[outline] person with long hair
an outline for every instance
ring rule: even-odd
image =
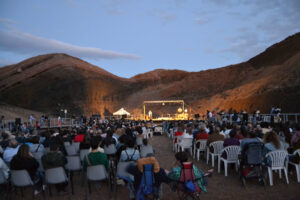
[[[269,131],[271,132],[267,132],[264,136],[264,141],[263,139],[264,145],[264,155],[271,151],[278,150],[284,150],[284,144],[280,141],[279,137],[275,131]]]
[[[33,157],[29,150],[30,150],[29,146],[25,144],[21,145],[17,153],[13,158],[11,161],[10,166],[12,170],[23,170],[25,169],[29,174],[32,180],[35,184],[36,189],[35,193],[38,193],[41,189],[42,184],[41,180],[41,176],[39,172],[38,171],[39,164],[37,160]]]

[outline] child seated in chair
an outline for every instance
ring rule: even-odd
[[[173,188],[183,190],[183,184],[185,183],[180,183],[186,180],[182,180],[184,175],[185,177],[184,178],[191,180],[194,184],[194,192],[198,192],[202,191],[207,192],[205,185],[206,185],[206,181],[204,180],[204,176],[210,175],[211,171],[210,173],[204,175],[202,171],[198,170],[196,166],[191,163],[193,162],[188,162],[188,154],[185,152],[179,152],[175,154],[176,162],[176,167],[175,167],[168,173],[168,177],[174,182]],[[193,168],[192,169],[189,174],[185,173],[181,173],[183,169],[189,169]]]

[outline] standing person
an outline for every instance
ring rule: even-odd
[[[42,161],[43,167],[45,170],[58,167],[64,167],[67,162],[67,160],[63,154],[59,150],[59,145],[56,143],[52,143],[50,146],[50,152],[45,155],[42,157]],[[56,188],[58,193],[64,194],[65,193],[65,189],[67,185],[67,183],[61,183],[55,185]]]

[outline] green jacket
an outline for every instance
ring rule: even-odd
[[[48,153],[42,157],[42,162],[44,170],[49,169],[62,166],[63,168],[67,162],[67,160],[64,155],[60,152],[50,152]]]
[[[86,157],[85,155],[83,162],[83,167],[86,172],[87,166],[101,165],[104,165],[106,168],[107,170],[109,166],[107,155],[106,157],[106,154],[99,152],[93,152],[89,153]],[[88,157],[88,161],[87,159]]]

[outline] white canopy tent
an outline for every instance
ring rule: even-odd
[[[114,117],[116,114],[117,116],[130,115],[129,111],[128,113],[124,108],[121,108],[121,109],[113,113]]]

